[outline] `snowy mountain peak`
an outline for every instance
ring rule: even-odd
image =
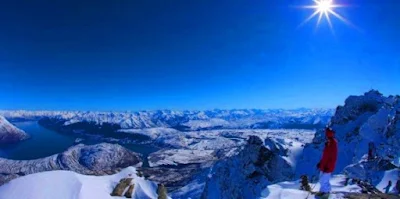
[[[169,110],[155,111],[127,112],[102,112],[80,111],[0,111],[0,115],[2,115],[9,119],[16,120],[37,120],[46,117],[62,121],[65,126],[83,122],[92,123],[97,125],[108,124],[118,125],[121,129],[138,129],[159,127],[178,128],[181,130],[198,130],[228,128],[232,129],[243,128],[301,128],[305,127],[312,128],[317,128],[326,124],[334,111],[330,109],[306,109],[284,110],[279,109],[273,110],[243,109],[223,110],[214,109],[216,110],[196,111],[173,111]]]
[[[292,169],[288,162],[278,155],[272,152],[263,145],[263,141],[258,136],[250,136],[242,151],[237,155],[227,159],[217,162],[212,168],[203,193],[201,197],[205,199],[212,198],[228,199],[235,198],[257,198],[263,189],[270,183],[292,179],[293,175]]]

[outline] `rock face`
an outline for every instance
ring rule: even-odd
[[[0,144],[5,144],[14,143],[19,141],[24,140],[29,138],[29,135],[24,132],[25,131],[19,129],[10,123],[2,116],[0,116]]]
[[[206,183],[204,191],[201,197],[204,199],[218,198],[222,199],[241,198],[255,198],[259,197],[262,190],[269,184],[276,182],[288,180],[292,179],[294,176],[292,168],[287,161],[277,154],[276,154],[265,147],[262,140],[256,136],[250,136],[247,143],[239,154],[228,159],[217,162],[211,170],[209,177]]]
[[[5,183],[10,180],[19,176],[46,171],[57,170],[70,170],[81,174],[92,175],[100,175],[116,173],[119,169],[131,166],[141,166],[142,162],[139,154],[137,154],[119,145],[115,144],[101,143],[102,144],[90,145],[85,145],[81,144],[71,147],[65,152],[44,158],[33,160],[12,160],[0,158],[0,181],[0,185]]]
[[[385,97],[377,91],[372,90],[361,96],[351,96],[346,99],[344,106],[337,107],[335,115],[331,118],[331,124],[333,129],[336,133],[335,137],[338,139],[338,153],[339,155],[335,173],[341,173],[346,166],[352,164],[357,164],[369,153],[369,149],[371,145],[375,146],[373,151],[375,156],[382,158],[389,161],[398,166],[400,165],[400,130],[400,96],[393,96]],[[307,144],[304,150],[304,156],[298,169],[302,171],[309,171],[309,175],[315,171],[306,168],[314,168],[321,155],[325,140],[324,130],[320,129],[316,134],[312,144]]]

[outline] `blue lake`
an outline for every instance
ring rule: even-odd
[[[16,144],[4,145],[0,146],[0,157],[4,157],[9,159],[20,160],[28,160],[41,158],[49,156],[55,154],[60,153],[66,150],[70,147],[74,145],[75,140],[80,137],[77,135],[72,135],[62,134],[45,128],[38,124],[37,121],[29,121],[25,122],[14,122],[13,124],[17,127],[23,130],[32,137],[27,140],[20,142]],[[144,167],[148,167],[147,156],[151,153],[156,151],[160,149],[155,147],[147,145],[133,144],[120,144],[123,146],[135,152],[142,154],[144,159]],[[88,144],[95,144],[101,141],[92,141],[85,140],[81,143]]]

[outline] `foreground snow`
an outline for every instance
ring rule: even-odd
[[[261,193],[261,197],[258,199],[285,199],[289,198],[306,199],[315,199],[314,195],[310,194],[308,192],[299,190],[300,186],[300,181],[292,181],[290,182],[283,182],[271,185],[270,185]],[[332,193],[328,199],[340,199],[344,198],[344,195],[351,193],[360,193],[361,189],[358,185],[354,184],[350,184],[347,186],[343,186],[346,178],[344,175],[334,175],[331,180],[332,189]],[[376,187],[383,192],[389,181],[395,182],[398,178],[399,170],[395,169],[395,170],[386,171],[383,177]],[[309,183],[314,192],[318,191],[320,187],[319,183]],[[393,185],[391,190],[390,188],[390,192],[395,192],[394,187]]]
[[[121,198],[119,197],[113,197],[109,195],[120,179],[127,177],[130,173],[133,178],[134,185],[133,198],[136,199],[151,198],[149,199],[157,198],[157,184],[136,175],[136,169],[133,167],[129,167],[114,175],[106,176],[88,176],[69,171],[54,171],[32,174],[14,180],[0,187],[0,198],[13,199],[18,199],[22,198],[27,199],[96,199],[104,199]]]
[[[385,187],[387,187],[389,181],[391,181],[393,184],[391,188],[389,189],[389,193],[398,193],[400,190],[396,190],[395,185],[395,184],[399,179],[400,173],[400,169],[392,169],[394,170],[385,171],[383,175],[382,179],[376,186],[380,191],[385,192]]]
[[[313,195],[308,192],[299,190],[300,186],[300,181],[291,181],[289,182],[283,182],[267,186],[267,188],[262,191],[260,199],[286,199],[291,198],[296,199],[315,199],[314,195]],[[332,199],[342,199],[344,194],[353,192],[358,194],[362,189],[356,185],[352,185],[344,186],[345,177],[342,175],[333,176],[331,180],[332,189],[332,193],[329,198]],[[310,183],[310,185],[313,189],[313,191],[319,191],[320,186],[317,182],[316,184]]]

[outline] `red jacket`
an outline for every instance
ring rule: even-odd
[[[325,144],[325,148],[324,148],[322,157],[319,163],[319,169],[323,172],[327,173],[331,173],[334,171],[336,164],[338,151],[337,140],[332,137],[331,136]]]

